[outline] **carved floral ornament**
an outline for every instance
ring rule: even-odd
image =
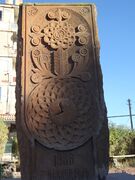
[[[59,73],[61,72],[56,72],[55,70],[54,74],[51,70],[50,72],[49,64],[50,56],[51,55],[47,54],[43,57],[41,51],[38,49],[33,50],[32,53],[32,60],[34,64],[32,71],[31,79],[33,83],[38,84],[43,80],[45,79],[56,78],[65,78],[72,77],[77,78],[85,82],[89,81],[91,78],[91,74],[88,72],[81,72],[81,64],[83,60],[83,58],[87,55],[88,51],[87,46],[86,48],[85,46],[80,48],[79,53],[74,53],[72,56],[72,60],[74,63],[74,65],[71,72],[70,68],[69,71],[65,71],[64,74]],[[80,73],[79,71],[80,69]],[[86,64],[87,66],[87,63]]]
[[[37,14],[38,10],[36,7],[31,7],[29,11],[28,10],[28,15],[31,16],[33,16]]]
[[[46,26],[43,28],[37,25],[32,26],[31,29],[31,35],[30,33],[31,40],[31,44],[36,47],[32,50],[32,56],[33,62],[36,68],[33,68],[33,73],[31,77],[32,82],[37,83],[42,82],[40,81],[44,78],[48,78],[65,77],[68,73],[68,77],[75,77],[79,78],[84,81],[86,81],[90,80],[91,76],[89,72],[81,72],[81,63],[85,64],[87,67],[87,60],[84,61],[88,54],[88,48],[87,46],[89,33],[87,32],[86,25],[81,24],[76,27],[74,27],[67,21],[70,21],[71,15],[70,13],[64,10],[58,9],[54,11],[50,11],[46,14],[46,18],[48,22]],[[42,39],[42,44],[43,42],[45,43],[50,47],[56,51],[61,49],[61,55],[59,58],[59,60],[62,56],[63,52],[69,50],[67,49],[73,46],[71,45],[79,46],[78,51],[73,52],[71,56],[72,61],[74,62],[74,66],[70,69],[68,71],[64,69],[62,75],[61,72],[56,72],[54,69],[54,73],[50,70],[48,65],[50,58],[50,54],[48,53],[43,57],[41,50],[39,45],[41,44],[41,37]],[[65,62],[62,62],[69,64],[68,56],[65,57]],[[61,60],[59,65],[63,66]],[[79,71],[80,75],[77,75]],[[78,45],[75,44],[77,41]],[[54,56],[54,62],[55,60],[56,56],[55,58]],[[59,67],[61,69],[64,67]]]
[[[40,26],[36,25],[32,26],[31,29],[32,32],[30,36],[31,36],[31,44],[35,46],[37,46],[40,44],[41,40],[42,37],[43,39],[43,41],[48,44],[51,48],[56,49],[61,48],[66,49],[70,47],[71,47],[77,40],[80,45],[85,45],[88,43],[88,39],[89,33],[88,33],[86,28],[85,25],[81,24],[77,27],[73,27],[68,21],[71,17],[69,13],[65,11],[59,10],[55,12],[52,11],[48,12],[47,17],[49,20],[49,22],[42,30]],[[77,28],[77,33],[76,31]]]
[[[75,148],[81,145],[89,139],[97,130],[97,125],[102,118],[102,114],[100,112],[100,108],[95,97],[95,92],[91,92],[91,75],[87,68],[89,65],[89,50],[87,46],[89,35],[86,24],[81,24],[75,27],[70,23],[71,15],[68,11],[61,9],[54,10],[56,11],[49,11],[46,16],[47,24],[43,29],[38,24],[31,27],[30,41],[33,46],[31,53],[32,70],[31,77],[31,83],[34,84],[33,88],[28,98],[27,105],[27,126],[35,138],[42,144],[50,148],[53,148],[59,150],[66,150]],[[69,53],[68,51],[70,47],[74,50]],[[48,46],[43,47],[44,43]],[[51,52],[54,55],[51,57]],[[69,60],[73,62],[70,64]]]

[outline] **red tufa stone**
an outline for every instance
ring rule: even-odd
[[[17,83],[16,90],[17,102],[16,106],[17,114],[17,128],[20,152],[21,160],[21,164],[22,180],[66,180],[85,179],[90,180],[103,179],[106,175],[108,171],[108,128],[105,103],[104,102],[102,83],[102,78],[99,61],[99,44],[97,34],[97,28],[95,19],[96,13],[94,5],[40,5],[23,5],[20,7],[19,24],[18,52],[17,63]]]

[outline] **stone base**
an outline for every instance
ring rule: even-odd
[[[46,149],[41,145],[37,143],[36,142],[35,161],[34,168],[33,170],[34,174],[32,180],[96,180],[95,166],[93,150],[92,140],[91,140],[84,145],[83,146],[73,150],[67,151],[58,151],[54,150]]]

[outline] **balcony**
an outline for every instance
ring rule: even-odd
[[[1,119],[6,122],[15,122],[15,114],[0,114],[0,119]]]

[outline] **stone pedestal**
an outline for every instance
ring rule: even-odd
[[[99,61],[99,43],[97,33],[95,5],[53,5],[35,4],[33,5],[24,5],[20,7],[19,21],[17,71],[17,83],[16,92],[17,102],[16,106],[17,128],[20,153],[22,180],[104,180],[108,171],[108,124],[106,114],[106,109],[103,96],[102,77]]]

